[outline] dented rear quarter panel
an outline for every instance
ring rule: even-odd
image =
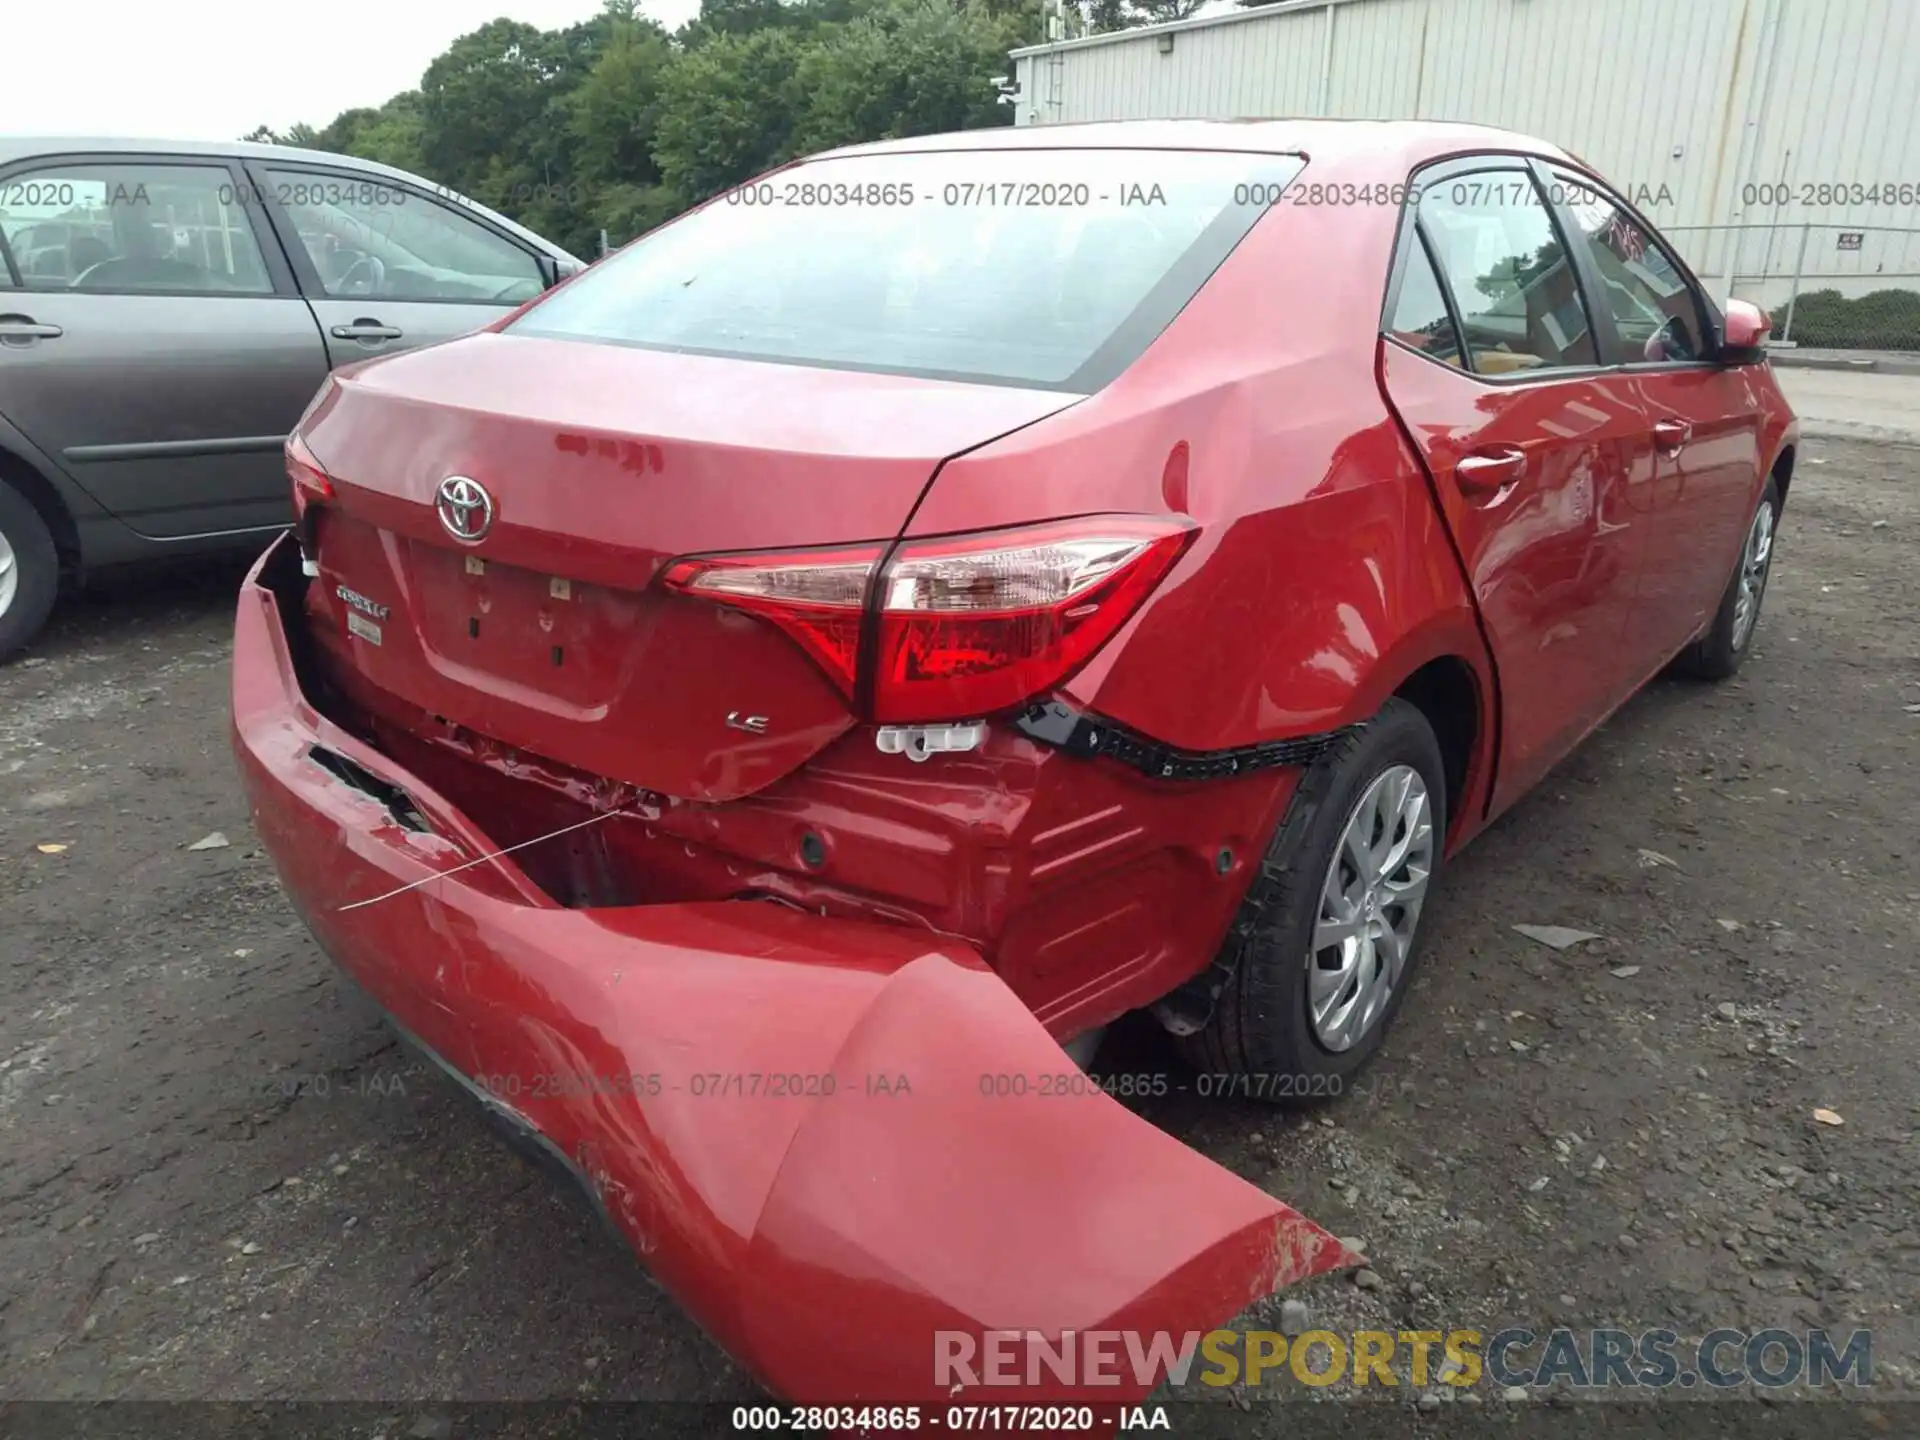
[[[1391,263],[1397,206],[1294,205],[1283,200],[1264,216],[1180,315],[1127,373],[1087,401],[943,465],[907,530],[913,537],[1047,516],[1123,511],[1191,515],[1201,533],[1170,575],[1122,631],[1063,687],[1072,702],[1180,748],[1205,752],[1335,729],[1366,719],[1423,663],[1447,655],[1466,661],[1480,687],[1482,748],[1471,783],[1483,787],[1490,765],[1496,688],[1471,595],[1426,477],[1382,397],[1376,372],[1380,310]],[[1402,160],[1361,154],[1311,162],[1293,185],[1391,182]],[[1470,792],[1455,815],[1478,813],[1478,796]]]

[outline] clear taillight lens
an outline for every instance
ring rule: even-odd
[[[777,624],[806,649],[850,699],[856,696],[864,606],[871,588],[876,617],[871,700],[873,721],[896,724],[979,717],[1012,707],[1059,684],[1088,660],[1131,616],[1164,577],[1194,535],[1189,523],[1169,518],[1107,515],[1014,530],[905,542],[894,551],[876,585],[871,580],[882,549],[687,559],[669,566],[663,580],[670,588],[756,613]]]

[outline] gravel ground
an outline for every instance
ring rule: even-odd
[[[1455,864],[1433,909],[1424,972],[1366,1092],[1310,1114],[1180,1096],[1147,1103],[1150,1119],[1368,1248],[1378,1286],[1330,1278],[1301,1291],[1317,1322],[1340,1326],[1665,1325],[1689,1336],[1720,1326],[1874,1328],[1875,1406],[1914,1391],[1920,1264],[1920,1050],[1911,979],[1920,882],[1920,449],[1816,440],[1795,481],[1756,652],[1738,680],[1718,689],[1665,681],[1638,698]],[[29,661],[0,671],[0,1398],[21,1399],[333,1399],[419,1407],[452,1400],[751,1400],[756,1390],[572,1201],[505,1149],[466,1100],[406,1054],[302,931],[251,836],[223,728],[231,594],[240,568],[119,583],[69,606]],[[1912,1433],[1920,1411],[1821,1406],[1821,1433]],[[1099,1068],[1177,1069],[1160,1039],[1133,1026],[1111,1037]],[[1515,924],[1573,926],[1602,938],[1559,951],[1516,933]],[[1242,1414],[1247,1433],[1298,1433],[1299,1405]]]

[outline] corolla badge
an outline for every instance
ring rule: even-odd
[[[339,599],[351,607],[376,620],[385,620],[391,611],[389,606],[371,599],[343,585],[336,586],[336,594]]]
[[[488,491],[478,482],[468,477],[455,475],[444,479],[437,488],[436,509],[443,527],[456,539],[470,543],[480,541],[488,532],[494,519],[494,503]]]

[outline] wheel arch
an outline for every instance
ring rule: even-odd
[[[9,444],[4,433],[0,433],[0,482],[8,485],[32,505],[52,535],[63,574],[74,574],[80,571],[84,559],[77,521],[60,489],[16,447]]]
[[[1775,480],[1781,508],[1783,511],[1796,462],[1798,444],[1797,440],[1789,440],[1776,456],[1770,473]]]
[[[1460,819],[1473,810],[1467,799],[1476,770],[1483,735],[1490,732],[1479,679],[1464,656],[1449,654],[1427,661],[1397,686],[1392,695],[1413,704],[1423,714],[1439,742],[1444,769],[1449,834],[1458,831]]]
[[[1455,850],[1483,824],[1496,761],[1499,732],[1498,677],[1472,611],[1436,615],[1382,658],[1356,694],[1369,717],[1393,698],[1402,698],[1417,707],[1433,729],[1442,751],[1447,797],[1449,851]]]

